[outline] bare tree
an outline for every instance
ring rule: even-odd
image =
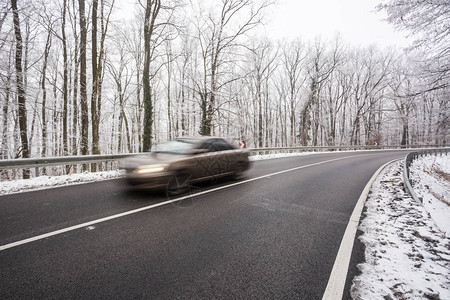
[[[71,152],[74,156],[78,154],[79,142],[78,136],[79,122],[79,106],[78,102],[79,74],[80,61],[79,48],[80,45],[79,40],[79,35],[77,31],[77,19],[76,6],[75,1],[72,1],[72,10],[70,10],[70,6],[67,6],[68,10],[68,15],[71,22],[72,31],[74,43],[74,48],[72,56],[73,60],[73,77],[71,89],[72,91],[72,104],[71,102],[72,117],[71,144]]]
[[[255,115],[255,130],[257,143],[258,147],[263,147],[265,141],[267,143],[269,132],[264,129],[268,129],[269,122],[268,118],[269,106],[268,92],[269,88],[268,83],[276,66],[276,62],[275,61],[278,53],[274,51],[272,43],[268,40],[262,40],[257,42],[249,48],[250,52],[249,57],[249,65],[251,73],[246,77],[250,79],[250,90],[253,94]]]
[[[145,8],[144,27],[144,57],[143,80],[143,89],[144,93],[143,97],[144,109],[144,115],[143,150],[146,151],[150,150],[152,143],[153,110],[152,93],[150,82],[150,73],[151,49],[151,40],[155,30],[156,20],[161,8],[161,0],[147,0]]]
[[[80,30],[80,91],[81,113],[81,155],[87,155],[89,150],[89,135],[88,131],[89,127],[88,106],[87,99],[87,73],[86,59],[87,33],[87,29],[85,9],[85,0],[78,0],[79,6]]]
[[[377,7],[379,11],[385,11],[388,16],[387,20],[398,28],[408,31],[411,35],[416,37],[415,43],[414,47],[423,48],[427,50],[422,53],[427,58],[426,69],[432,83],[432,86],[423,87],[422,91],[449,87],[450,75],[450,2],[446,0],[423,0],[411,1],[383,0]]]
[[[132,75],[129,70],[128,66],[129,65],[129,60],[126,56],[126,48],[119,42],[118,48],[119,54],[119,62],[110,62],[107,64],[107,68],[113,79],[116,86],[115,98],[118,98],[119,102],[119,112],[117,136],[118,141],[117,146],[117,151],[122,154],[123,150],[123,129],[125,129],[127,146],[126,149],[128,152],[132,152],[131,138],[130,133],[130,129],[127,115],[125,107],[130,96],[128,93],[128,89],[130,85],[132,79]],[[113,113],[116,114],[115,110]]]
[[[47,113],[46,109],[47,101],[47,89],[46,85],[47,79],[47,70],[49,53],[51,48],[51,42],[52,34],[50,29],[47,34],[47,38],[44,53],[44,59],[42,67],[41,87],[42,91],[42,109],[41,113],[42,123],[42,149],[41,154],[43,157],[47,156],[47,121],[46,117]]]
[[[92,59],[91,61],[92,65],[92,84],[91,107],[92,148],[92,154],[100,154],[99,143],[99,133],[101,109],[101,92],[103,72],[103,64],[105,41],[108,29],[110,17],[113,10],[115,0],[113,0],[109,8],[109,12],[106,19],[106,22],[103,22],[103,14],[104,2],[101,0],[101,18],[102,22],[101,31],[101,39],[99,53],[97,51],[97,34],[98,28],[97,24],[98,14],[98,0],[93,0],[92,19],[92,51],[91,55]],[[92,171],[96,172],[96,166],[95,163],[92,167]]]
[[[12,93],[11,89],[13,73],[11,60],[13,55],[12,50],[12,46],[9,52],[8,50],[8,62],[6,71],[3,77],[2,73],[1,79],[5,89],[2,89],[2,96],[4,100],[2,111],[3,122],[1,152],[1,159],[5,159],[9,158],[8,151],[8,129],[9,109]]]
[[[63,137],[63,155],[68,155],[68,124],[67,120],[68,116],[68,99],[69,95],[68,86],[68,71],[69,73],[68,60],[67,40],[66,33],[66,19],[67,5],[66,0],[63,0],[61,32],[61,38],[63,49],[63,113],[62,119],[63,125],[62,133]]]
[[[290,144],[295,145],[297,140],[296,127],[296,112],[297,106],[300,100],[300,91],[307,78],[305,70],[308,52],[306,47],[300,40],[296,40],[283,46],[282,55],[282,68],[287,86],[287,95],[289,111],[290,130],[289,128],[290,136]]]
[[[340,131],[341,140],[340,143],[342,143],[342,139],[345,135],[345,118],[346,114],[345,110],[351,91],[351,82],[350,77],[343,70],[338,70],[331,75],[330,80],[326,82],[323,94],[327,121],[326,127],[327,135],[326,143],[331,146],[335,146],[338,138],[338,131]],[[338,124],[339,118],[341,118],[341,126],[339,129]]]
[[[181,135],[183,136],[189,134],[189,126],[190,122],[189,113],[189,105],[188,101],[193,90],[190,88],[189,83],[190,75],[192,71],[193,58],[194,54],[193,39],[189,39],[186,33],[186,36],[182,37],[182,47],[180,57],[174,62],[178,64],[178,68],[180,88],[179,97],[181,101]]]
[[[328,80],[332,73],[340,62],[340,51],[339,40],[337,39],[334,46],[331,50],[327,49],[327,45],[319,39],[317,39],[311,49],[312,55],[309,70],[309,78],[310,82],[309,89],[309,95],[307,100],[301,111],[300,128],[300,137],[302,145],[306,146],[311,139],[310,132],[312,130],[312,138],[314,147],[318,145],[319,129],[321,105],[320,98],[320,94],[324,84]]]
[[[141,77],[143,62],[143,50],[142,46],[143,32],[142,23],[139,17],[136,17],[134,22],[132,22],[130,28],[123,28],[117,29],[120,33],[120,39],[119,43],[123,43],[126,47],[128,53],[132,56],[134,69],[135,83],[134,81],[135,88],[133,98],[135,99],[133,102],[134,114],[132,118],[135,120],[134,125],[135,134],[133,136],[137,141],[135,144],[137,152],[142,152],[142,113],[143,111],[141,95],[143,81]]]
[[[100,71],[97,67],[97,62],[98,56],[97,52],[98,48],[97,41],[98,23],[97,25],[98,13],[98,0],[92,0],[91,24],[92,28],[91,33],[91,55],[92,77],[92,88],[91,103],[92,143],[92,154],[99,154],[99,148],[98,144],[99,138],[99,120],[97,99],[98,93],[98,83]],[[95,164],[93,166],[95,169]]]
[[[151,67],[151,62],[156,60],[157,56],[165,57],[162,55],[158,55],[157,50],[164,42],[173,38],[171,30],[178,27],[173,20],[179,4],[179,0],[173,0],[165,2],[163,6],[160,0],[147,0],[145,5],[140,4],[144,9],[144,28],[143,32],[144,40],[144,64],[142,76],[143,86],[143,105],[144,109],[143,130],[143,151],[150,151],[153,137],[153,126],[159,125],[154,122],[154,104],[153,93],[150,80],[156,76],[164,64],[164,62],[158,65],[152,73],[150,69]]]
[[[200,0],[138,0],[133,21],[129,22],[117,14],[114,0],[40,0],[33,9],[17,0],[12,0],[0,5],[0,89],[1,158],[16,157],[98,153],[102,151],[115,152],[149,151],[153,144],[176,135],[213,134],[244,139],[249,147],[308,145],[367,144],[376,141],[387,143],[442,143],[448,141],[450,132],[448,56],[448,1],[432,0],[405,1],[383,0],[379,9],[388,11],[389,20],[401,28],[418,32],[416,45],[413,50],[403,53],[371,47],[349,49],[341,40],[279,43],[253,36],[272,0],[222,0],[213,2]],[[420,59],[423,46],[429,47],[426,59]]]
[[[265,9],[273,3],[264,1],[255,6],[255,1],[251,0],[221,0],[221,5],[217,7],[218,11],[210,11],[208,15],[203,17],[195,24],[198,38],[201,50],[202,63],[201,76],[202,80],[196,83],[197,87],[196,90],[200,97],[201,116],[200,135],[212,135],[214,126],[213,121],[213,117],[216,110],[218,93],[222,87],[236,79],[237,78],[227,78],[226,80],[221,72],[225,65],[231,63],[229,55],[243,45],[238,40],[244,36],[261,23],[263,15]]]
[[[352,98],[355,111],[352,120],[352,124],[350,142],[353,145],[367,144],[371,138],[372,133],[370,120],[378,110],[377,103],[383,99],[384,93],[388,86],[388,76],[391,72],[391,68],[394,58],[391,52],[383,53],[372,47],[353,54],[353,65],[350,71],[354,73]],[[363,143],[361,138],[365,138]]]
[[[16,73],[16,79],[18,106],[19,127],[20,131],[21,145],[21,156],[24,158],[29,158],[29,150],[27,130],[27,125],[26,93],[24,83],[24,76],[22,66],[22,53],[23,49],[20,22],[16,0],[11,0],[11,5],[13,12],[13,20],[16,43],[15,65]],[[23,178],[26,179],[30,177],[29,170],[24,168],[23,173]]]

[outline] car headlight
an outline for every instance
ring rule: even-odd
[[[141,174],[150,174],[154,173],[163,172],[166,168],[168,166],[164,165],[144,165],[139,167],[134,170],[134,173]]]

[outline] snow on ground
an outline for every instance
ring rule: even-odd
[[[402,175],[402,161],[390,165],[383,170],[374,183],[366,203],[366,210],[359,228],[363,233],[359,238],[365,246],[365,262],[358,266],[362,273],[353,279],[351,294],[353,299],[450,299],[450,238],[439,228],[434,220],[436,215],[442,222],[441,227],[446,229],[450,222],[450,215],[448,210],[436,212],[431,217],[428,209],[438,210],[436,205],[423,205],[415,201],[404,191]],[[439,194],[443,191],[449,191],[450,183],[439,178],[435,181],[426,178],[425,174],[431,174],[428,157],[415,162],[413,168],[414,188],[418,187],[418,193],[428,201],[434,202],[439,200],[430,200],[429,193],[434,193],[435,188],[440,197],[448,199],[450,193]],[[448,158],[438,158],[434,161],[434,166],[450,174],[444,166],[449,166]],[[419,187],[421,183],[425,188]]]
[[[109,171],[92,173],[88,172],[83,173],[66,175],[56,176],[42,176],[29,179],[23,179],[11,181],[6,181],[0,182],[0,195],[16,193],[49,188],[68,185],[78,184],[122,177],[124,173],[121,171],[117,170],[115,171]]]
[[[326,152],[303,152],[283,153],[277,153],[269,154],[257,155],[253,155],[249,157],[251,161],[263,160],[279,158],[288,157],[299,156],[310,155],[328,153],[332,153],[328,151],[324,151]],[[343,152],[349,152],[347,151],[340,151],[340,153]]]
[[[424,205],[417,203],[403,190],[402,161],[391,164],[383,170],[374,183],[366,203],[366,209],[359,228],[363,233],[360,238],[365,247],[366,262],[359,265],[362,274],[354,278],[351,292],[353,299],[450,299],[450,240],[448,236],[450,231],[450,156],[439,157],[432,156],[415,160],[411,167],[411,176],[416,193],[424,199]],[[88,173],[49,177],[43,176],[32,179],[0,182],[0,195],[53,187],[123,177],[123,171],[111,171],[107,172]],[[314,154],[312,153],[289,153],[284,154],[254,155],[251,160],[271,159],[281,157]]]
[[[411,175],[410,176],[413,182],[413,186],[417,196],[422,198],[424,206],[438,226],[443,231],[450,237],[450,155],[446,156],[429,156],[423,157],[414,161],[410,168]]]

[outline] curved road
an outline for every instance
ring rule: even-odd
[[[371,151],[324,154],[256,161],[245,180],[239,182],[222,180],[213,184],[196,187],[183,200],[170,202],[162,195],[126,192],[123,180],[111,180],[10,195],[0,197],[0,298],[109,299],[114,298],[177,299],[322,299],[341,240],[354,207],[364,187],[378,168],[389,160],[405,157],[406,151]],[[63,230],[81,224],[71,230]]]

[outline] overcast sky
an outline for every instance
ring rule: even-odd
[[[351,44],[365,46],[373,44],[383,47],[394,45],[404,47],[409,45],[404,32],[396,31],[390,24],[383,20],[385,14],[375,11],[375,7],[382,0],[277,0],[278,4],[271,7],[266,20],[266,25],[263,30],[272,40],[301,38],[303,40],[312,40],[318,36],[327,39],[333,39],[338,32],[345,41]],[[134,5],[129,5],[132,0],[121,0],[116,2],[116,12],[122,18],[132,18]],[[220,4],[218,0],[204,0],[211,5]]]
[[[381,19],[385,18],[383,14],[375,11],[375,6],[381,2],[378,0],[279,0],[279,4],[273,8],[269,18],[271,21],[267,24],[266,29],[267,34],[273,39],[283,39],[281,38],[293,39],[299,37],[306,40],[310,40],[319,35],[325,38],[333,38],[339,31],[344,40],[352,44],[358,44],[363,46],[371,44],[376,44],[382,47],[392,45],[405,46],[409,45],[403,32],[395,31],[391,25]]]

